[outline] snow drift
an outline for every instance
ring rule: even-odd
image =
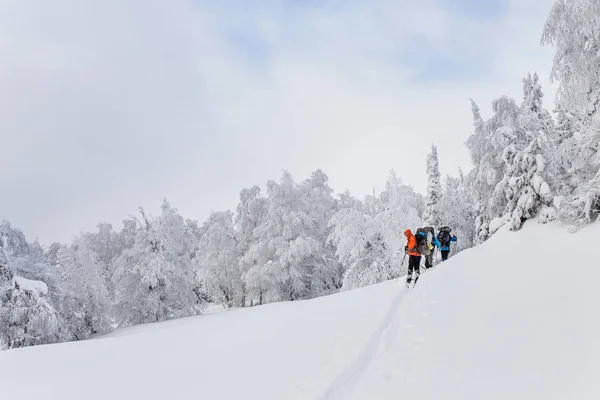
[[[405,290],[403,283],[394,281],[313,300],[270,305],[124,329],[95,340],[21,349],[0,353],[0,398],[5,399],[183,399],[435,399],[600,399],[600,324],[597,317],[600,294],[596,289],[600,272],[590,256],[600,235],[600,225],[591,226],[572,236],[559,226],[528,223],[518,232],[508,232],[503,227],[488,242],[458,255],[422,275],[416,288]]]

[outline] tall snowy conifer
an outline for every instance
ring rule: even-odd
[[[541,43],[553,45],[556,50],[551,78],[560,81],[557,101],[568,109],[583,110],[590,116],[596,113],[600,104],[600,51],[600,7],[597,0],[556,0],[547,19]]]
[[[439,164],[438,157],[437,147],[432,144],[431,152],[427,157],[427,167],[426,169],[428,177],[427,196],[426,194],[425,203],[426,207],[423,216],[423,223],[427,226],[439,227],[442,223],[440,219],[438,204],[442,196],[442,188],[440,180]]]
[[[543,93],[539,84],[537,74],[529,75],[523,80],[524,98],[519,117],[519,124],[523,134],[518,135],[519,140],[505,148],[503,158],[506,164],[504,181],[506,184],[504,188],[507,200],[507,213],[511,214],[508,221],[510,230],[519,229],[525,220],[536,216],[542,206],[548,206],[552,203],[553,197],[545,177],[546,163],[544,153],[550,151],[552,146],[550,140],[553,133],[553,125],[550,115],[542,106]]]
[[[600,106],[600,33],[600,8],[596,0],[557,0],[552,8],[546,23],[541,43],[553,45],[556,50],[552,72],[552,78],[559,81],[558,101],[559,105],[578,117],[580,122],[577,136],[562,142],[559,151],[562,157],[568,159],[565,168],[570,187],[575,186],[573,193],[561,202],[560,217],[574,229],[591,221],[594,216],[600,213],[600,120],[598,113]]]
[[[505,96],[493,100],[492,107],[494,114],[489,120],[483,121],[479,114],[479,110],[473,101],[472,106],[474,118],[475,133],[468,138],[467,145],[475,168],[469,173],[473,188],[477,194],[476,238],[475,243],[479,244],[489,238],[491,221],[504,215],[506,211],[507,201],[505,192],[508,185],[508,178],[505,174],[506,162],[504,156],[505,150],[516,143],[524,143],[525,139],[519,125],[520,109],[514,100]]]

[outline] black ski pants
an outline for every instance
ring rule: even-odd
[[[415,275],[415,283],[416,283],[419,277],[420,273],[420,268],[421,256],[417,256],[411,255],[410,254],[409,259],[407,278],[407,283],[410,283],[412,280],[413,272]]]
[[[448,258],[450,251],[448,250],[441,250],[442,261],[446,261]]]

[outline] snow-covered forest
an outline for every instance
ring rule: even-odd
[[[102,222],[96,232],[83,233],[71,243],[43,247],[36,241],[28,242],[23,232],[4,221],[0,227],[0,349],[85,339],[114,328],[201,314],[208,302],[230,307],[248,307],[273,302],[306,299],[369,285],[397,277],[405,272],[403,231],[424,226],[450,226],[458,239],[452,255],[485,241],[504,224],[517,231],[525,220],[537,217],[540,223],[560,219],[571,232],[597,219],[600,208],[600,68],[600,6],[593,0],[558,0],[550,11],[541,41],[557,50],[551,75],[560,85],[555,104],[546,101],[536,72],[524,76],[522,99],[499,96],[492,104],[493,116],[484,120],[475,101],[471,100],[474,130],[467,143],[474,169],[442,177],[435,143],[422,166],[428,177],[427,192],[419,195],[392,171],[382,192],[359,199],[348,192],[335,194],[323,170],[318,170],[298,182],[285,170],[279,181],[269,181],[264,188],[256,186],[241,190],[237,209],[213,213],[203,224],[185,218],[165,199],[159,216],[149,215],[142,209],[117,228]]]

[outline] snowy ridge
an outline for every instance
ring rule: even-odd
[[[124,329],[95,340],[6,351],[0,357],[0,398],[76,400],[85,392],[87,400],[144,398],[149,400],[210,398],[215,399],[296,399],[319,400],[354,399],[514,399],[600,399],[600,325],[596,317],[600,296],[596,288],[600,272],[587,256],[600,235],[600,225],[589,226],[576,235],[568,234],[559,224],[542,225],[530,220],[519,232],[509,232],[506,226],[484,244],[461,253],[423,275],[415,288],[407,292],[401,279],[313,300],[276,304]]]

